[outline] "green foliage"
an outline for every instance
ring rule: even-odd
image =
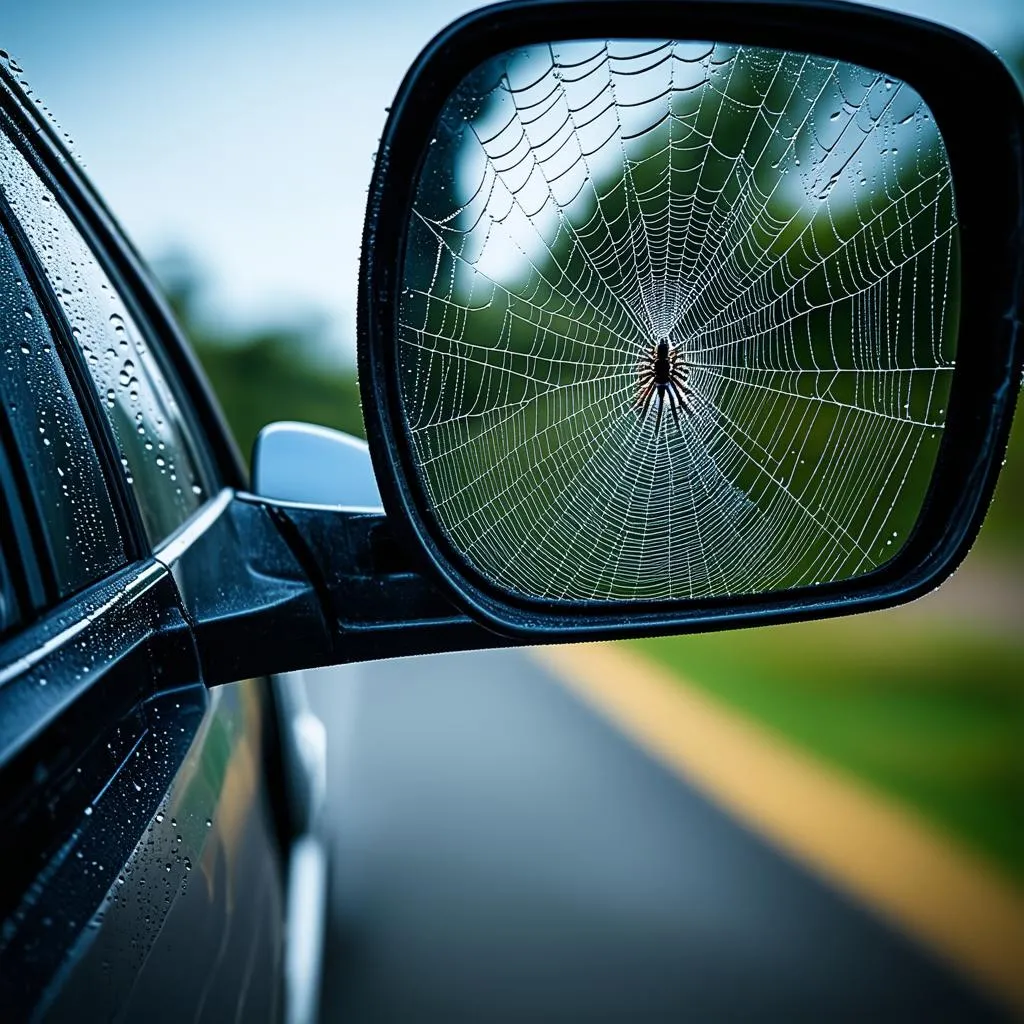
[[[297,420],[320,424],[363,436],[364,430],[354,370],[328,365],[315,354],[317,340],[315,327],[292,325],[262,328],[254,331],[219,331],[206,324],[197,309],[198,288],[194,274],[187,266],[167,275],[165,290],[182,327],[189,338],[218,399],[241,451],[248,459],[257,434],[266,423],[281,420]]]
[[[1020,826],[1020,803],[1024,787],[1024,686],[1024,648],[1016,637],[962,625],[921,605],[882,613],[814,623],[634,642],[646,654],[772,730],[910,806],[945,831],[976,848],[1024,883],[1024,831]],[[978,580],[968,570],[948,585],[968,603]]]
[[[1008,567],[1019,571],[1024,564],[1024,532],[1021,527],[1024,514],[1024,407],[1019,397],[1018,406],[1014,420],[1005,462],[1002,468],[997,485],[994,500],[989,510],[977,544],[977,550],[987,556],[1004,560],[1008,563]]]
[[[364,432],[355,374],[317,365],[308,355],[301,336],[286,330],[271,330],[247,337],[240,343],[229,346],[196,338],[194,346],[242,451],[248,454],[261,427],[269,422],[292,419],[321,424],[362,436]]]

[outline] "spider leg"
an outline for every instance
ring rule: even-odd
[[[656,435],[658,433],[662,416],[665,400],[663,388],[659,388],[658,393],[658,404],[655,427],[654,430]]]
[[[641,422],[645,419],[652,399],[655,391],[656,386],[655,382],[651,382],[641,396],[640,403],[642,405],[641,418]]]
[[[681,406],[682,402],[678,397],[676,387],[670,384],[668,390],[670,402],[670,407],[677,431],[681,431],[681,427],[678,412],[677,401]]]
[[[671,379],[676,391],[676,396],[679,402],[680,407],[689,415],[693,415],[693,411],[691,399],[693,392],[684,381],[674,376]]]

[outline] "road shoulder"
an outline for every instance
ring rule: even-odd
[[[789,745],[779,737],[716,702],[642,656],[614,644],[583,644],[539,649],[532,653],[552,672],[661,761],[787,853],[948,960],[1021,1014],[1024,1008],[1024,896],[968,850],[962,848],[899,805]]]

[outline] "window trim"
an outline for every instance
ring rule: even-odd
[[[85,363],[84,355],[71,334],[71,328],[41,264],[40,258],[28,239],[4,196],[0,193],[0,230],[5,232],[24,271],[40,307],[96,451],[104,481],[115,505],[115,518],[122,532],[127,564],[149,555],[149,546],[135,498],[123,472],[119,472],[117,448],[112,429],[100,407],[100,396]],[[0,131],[5,129],[0,118]],[[17,145],[17,135],[11,139]]]
[[[7,632],[11,634],[28,626],[45,607],[56,599],[55,580],[50,587],[43,569],[52,569],[40,560],[39,537],[33,536],[32,521],[25,515],[22,479],[23,471],[14,448],[6,411],[0,406],[0,555],[4,560],[19,613],[18,619]]]

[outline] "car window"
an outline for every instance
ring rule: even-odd
[[[11,487],[22,493],[8,497],[17,502],[36,526],[35,539],[52,571],[54,596],[67,596],[118,568],[127,561],[124,543],[94,445],[72,387],[56,349],[51,331],[5,228],[4,211],[0,203],[0,430],[5,434],[3,446],[11,463]]]
[[[134,489],[149,540],[155,545],[179,527],[206,499],[212,487],[204,473],[197,446],[168,381],[169,373],[135,321],[105,270],[97,263],[87,243],[46,183],[41,179],[12,139],[0,132],[0,187],[29,241],[38,254],[43,270],[62,308],[97,389],[118,448],[122,469]]]
[[[9,573],[6,564],[6,560],[2,550],[0,550],[0,636],[19,622],[20,616]]]
[[[21,612],[5,550],[5,539],[0,533],[0,638],[21,621]],[[0,496],[0,517],[6,515],[6,511],[2,493]]]

